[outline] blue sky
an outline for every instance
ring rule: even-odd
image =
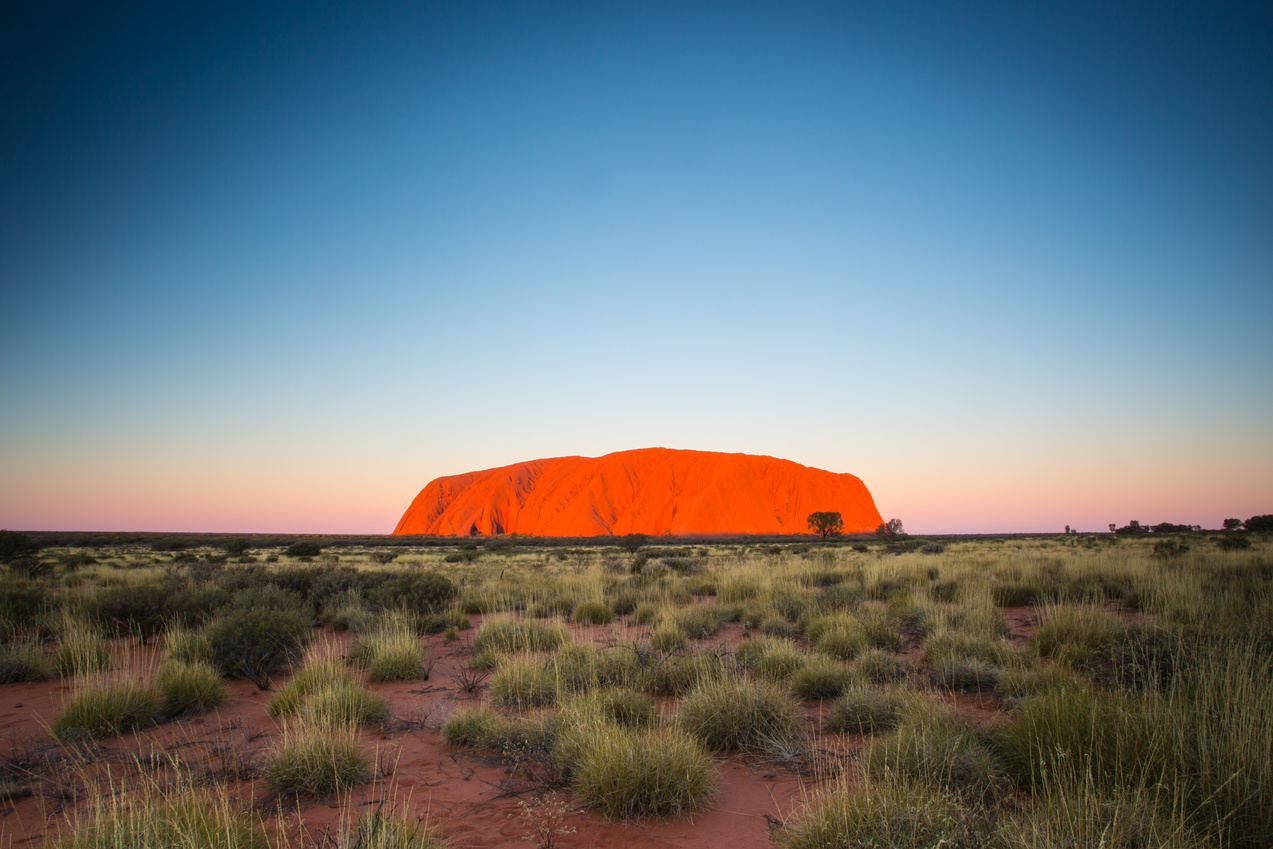
[[[863,477],[885,516],[900,516],[914,532],[1096,529],[1132,518],[1207,524],[1273,510],[1273,345],[1268,327],[1273,273],[1273,16],[1268,7],[1104,4],[857,4],[372,4],[365,9],[268,4],[5,12],[0,87],[7,119],[0,134],[0,276],[8,318],[0,342],[0,524],[16,528],[386,532],[430,478],[541,457],[662,446],[768,454]]]

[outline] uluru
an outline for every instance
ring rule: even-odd
[[[612,453],[596,458],[573,456],[543,459],[434,479],[419,492],[399,521],[393,534],[492,535],[513,533],[558,537],[638,533],[656,535],[789,534],[806,532],[808,514],[821,511],[841,512],[846,532],[874,530],[883,520],[865,484],[853,474],[835,473],[768,456],[660,448],[647,448]]]

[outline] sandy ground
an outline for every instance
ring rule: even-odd
[[[282,802],[249,776],[280,738],[280,726],[265,713],[271,694],[243,681],[228,682],[228,699],[219,711],[87,745],[61,746],[52,739],[47,728],[71,694],[69,681],[0,685],[0,767],[12,777],[0,789],[0,846],[36,846],[68,827],[94,791],[89,778],[106,779],[117,793],[137,783],[139,769],[159,784],[173,779],[172,761],[179,758],[186,772],[226,783],[236,797],[256,806],[270,821],[314,836],[336,821],[344,810],[371,810],[386,800],[413,815],[432,819],[455,847],[519,847],[532,845],[527,810],[542,819],[553,806],[537,802],[544,788],[544,768],[532,762],[510,765],[489,753],[446,747],[436,729],[453,708],[477,701],[461,689],[460,678],[467,666],[472,629],[450,644],[439,635],[427,638],[434,662],[429,680],[371,685],[389,704],[391,718],[384,726],[363,732],[365,749],[377,752],[377,779],[344,798]],[[594,813],[569,810],[562,821],[556,845],[567,847],[610,847],[638,845],[747,849],[772,846],[771,834],[820,788],[807,768],[729,756],[716,759],[717,794],[709,809],[671,821],[609,821]],[[960,713],[981,719],[1002,711],[994,694],[949,693],[944,695]],[[577,642],[631,639],[647,629],[618,623],[608,626],[570,627]],[[826,733],[818,743],[834,762],[850,765],[865,739]],[[1034,626],[1036,612],[1030,608],[1004,608],[1015,643],[1023,647]],[[740,625],[731,625],[710,642],[730,647],[749,637]],[[816,729],[828,705],[806,704],[807,722]],[[154,650],[130,650],[133,664],[154,664]],[[350,636],[323,629],[316,638],[346,645]],[[918,660],[921,645],[909,639],[904,654]],[[559,804],[571,804],[563,788]]]

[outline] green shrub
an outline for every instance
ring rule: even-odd
[[[572,792],[582,803],[612,818],[645,817],[675,817],[704,807],[714,793],[715,779],[711,760],[696,741],[673,729],[637,730],[602,724],[594,727],[589,744],[583,748],[572,770]]]
[[[52,595],[48,586],[43,582],[12,575],[0,575],[0,637],[5,637],[31,628],[47,610],[52,600]]]
[[[375,724],[383,721],[387,712],[385,702],[379,696],[369,693],[343,665],[334,653],[329,650],[313,653],[287,684],[278,691],[267,705],[267,713],[276,718],[296,716],[313,725],[346,725],[353,726]]]
[[[303,726],[285,728],[282,742],[270,755],[264,766],[264,778],[268,789],[281,796],[305,796],[325,797],[345,790],[364,782],[370,777],[369,760],[363,752],[356,730],[352,728]]]
[[[701,683],[683,699],[678,720],[683,729],[713,751],[724,752],[736,750],[751,752],[767,752],[796,745],[801,738],[802,714],[798,705],[786,694],[772,685],[729,676]]]
[[[626,688],[615,688],[595,691],[580,698],[596,700],[602,717],[622,727],[638,729],[652,727],[658,724],[660,717],[658,710],[652,699],[645,694]]]
[[[580,601],[574,608],[572,614],[573,621],[579,624],[590,625],[599,625],[608,624],[614,620],[614,611],[602,600]]]
[[[191,663],[168,659],[160,666],[155,677],[155,684],[161,695],[161,714],[168,718],[182,717],[204,712],[220,706],[226,698],[225,686],[219,671],[208,663],[199,661]]]
[[[867,642],[871,647],[900,653],[904,646],[904,639],[894,623],[889,618],[885,612],[874,608],[862,608],[855,615],[862,626]]]
[[[796,696],[803,700],[818,700],[835,698],[845,691],[854,680],[854,674],[840,662],[830,658],[822,656],[811,658],[791,675],[791,687]]]
[[[214,618],[204,629],[203,636],[207,639],[215,666],[228,676],[248,680],[263,689],[268,689],[271,672],[299,658],[311,635],[309,618],[294,609],[255,608],[251,609],[232,609]]]
[[[403,572],[383,582],[369,593],[369,600],[374,605],[385,609],[400,608],[419,613],[428,613],[440,610],[457,596],[458,591],[455,584],[443,575],[433,572]]]
[[[303,723],[317,727],[346,726],[352,727],[384,723],[387,715],[387,707],[383,698],[368,691],[355,681],[346,681],[325,685],[306,695],[301,701],[297,714]]]
[[[74,739],[82,737],[103,738],[145,727],[155,723],[160,711],[159,699],[148,685],[134,682],[118,682],[86,687],[76,694],[52,723],[52,734],[59,739]]]
[[[659,607],[651,602],[640,602],[633,611],[632,618],[633,624],[640,625],[650,625],[657,619],[659,612]]]
[[[322,553],[322,548],[317,542],[311,541],[296,541],[289,545],[283,552],[285,556],[307,560],[317,556]]]
[[[136,633],[146,640],[164,631],[172,620],[186,618],[191,606],[191,594],[183,584],[173,581],[142,581],[100,587],[89,602],[89,610],[92,617],[99,625],[114,633]]]
[[[835,701],[825,723],[829,729],[838,733],[868,734],[892,730],[900,723],[905,708],[909,702],[908,696],[896,690],[860,686],[849,689]]]

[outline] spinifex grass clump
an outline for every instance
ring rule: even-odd
[[[41,681],[51,677],[53,670],[46,657],[41,642],[35,638],[28,637],[16,639],[0,646],[0,684],[11,683]]]
[[[75,694],[52,724],[52,732],[58,739],[72,739],[82,737],[103,738],[152,725],[160,714],[160,700],[148,683],[122,679],[114,680],[93,677],[77,680]]]
[[[913,671],[914,667],[910,661],[880,649],[871,649],[861,654],[855,662],[853,668],[869,682],[877,684],[883,684],[904,681]]]
[[[948,847],[952,849],[973,849],[987,845],[992,832],[992,824],[986,815],[964,805],[958,796],[901,780],[868,781],[858,788],[844,781],[802,811],[781,837],[781,843],[789,849],[826,849],[830,847],[872,847],[876,849],[925,849],[929,847]]]
[[[162,702],[161,711],[164,717],[173,718],[188,716],[216,708],[224,702],[226,695],[225,685],[220,672],[208,663],[200,661],[186,662],[169,659],[161,665],[155,676],[155,684],[161,695]]]
[[[651,704],[648,711],[636,707],[639,697],[638,693],[593,692],[568,701],[557,721],[558,732],[552,749],[553,763],[570,780],[573,793],[582,803],[614,818],[651,816],[673,817],[703,806],[711,796],[715,782],[710,757],[695,739],[675,729],[661,727]],[[615,721],[621,715],[626,722]]]
[[[808,658],[794,643],[787,639],[772,637],[759,637],[740,644],[734,652],[738,665],[765,680],[779,682],[786,680],[806,663]]]
[[[49,843],[55,849],[269,849],[270,844],[258,819],[250,811],[238,810],[225,793],[200,793],[184,782],[173,792],[162,794],[153,788],[147,788],[141,793],[94,793],[88,811],[78,818],[70,830]]]
[[[956,791],[975,797],[987,796],[1001,781],[1000,772],[991,753],[972,730],[953,716],[938,711],[935,705],[923,710],[919,704],[904,712],[901,724],[892,733],[875,741],[867,753],[866,766],[867,773],[877,779],[896,777],[904,781],[925,784],[935,789]]]
[[[362,749],[356,729],[338,726],[291,725],[285,728],[282,741],[269,757],[264,767],[264,777],[269,790],[282,796],[296,796],[303,795],[323,797],[346,790],[370,778],[370,761]]]
[[[1037,629],[1031,637],[1031,644],[1041,656],[1051,658],[1080,670],[1089,668],[1098,654],[1109,649],[1125,637],[1127,629],[1121,620],[1104,610],[1086,606],[1050,605],[1044,609]]]
[[[111,666],[111,658],[102,635],[97,631],[84,625],[74,625],[66,629],[54,657],[54,665],[59,675],[63,677],[81,676],[109,670]]]
[[[441,836],[436,828],[422,820],[412,818],[401,812],[377,809],[354,818],[344,817],[328,834],[328,845],[333,849],[445,849],[449,845]]]
[[[680,727],[713,751],[724,752],[738,750],[749,752],[766,752],[798,745],[802,730],[800,708],[786,693],[771,684],[727,676],[714,681],[703,682],[687,695],[682,703],[678,720]]]
[[[189,663],[202,662],[214,664],[214,657],[211,645],[203,633],[174,622],[168,628],[164,635],[163,642],[169,659]]]
[[[691,654],[673,654],[641,667],[645,674],[640,679],[640,688],[651,695],[669,697],[681,697],[701,684],[719,680],[728,674],[723,656],[714,650]]]
[[[456,709],[447,719],[441,729],[442,738],[448,745],[455,746],[467,745],[472,746],[484,746],[494,734],[503,718],[492,709],[483,705],[483,706]]]
[[[856,686],[850,688],[835,701],[826,721],[826,725],[829,730],[840,733],[868,734],[892,730],[897,727],[905,709],[913,698],[899,690],[864,686]]]
[[[551,670],[532,656],[504,657],[491,679],[488,690],[489,697],[497,703],[516,708],[537,707],[554,704],[558,697],[558,683]]]
[[[867,641],[865,630],[857,619],[847,614],[821,617],[810,622],[806,629],[806,637],[818,652],[839,660],[849,660],[865,649]]]
[[[350,650],[350,658],[353,663],[366,667],[369,681],[376,683],[390,681],[413,680],[425,677],[427,651],[416,634],[411,621],[405,614],[395,612],[384,615],[372,628],[360,635]]]
[[[342,661],[329,648],[312,653],[300,670],[268,703],[267,712],[274,717],[297,716],[307,723],[318,725],[367,725],[382,722],[388,711],[383,699],[367,691],[343,665]]]
[[[579,624],[594,625],[608,624],[614,620],[614,612],[604,600],[588,600],[577,603],[572,612],[573,621]]]
[[[837,660],[824,656],[816,656],[811,658],[801,667],[792,674],[790,680],[792,690],[800,699],[808,701],[835,698],[845,691],[855,680],[855,674]]]
[[[697,741],[673,728],[638,730],[605,723],[591,727],[588,742],[573,765],[571,790],[580,802],[613,818],[646,817],[671,818],[703,807],[711,798],[716,783],[710,758]]]
[[[561,625],[551,625],[540,622],[507,619],[483,623],[474,636],[474,656],[508,654],[526,652],[551,652],[570,641],[569,633]]]

